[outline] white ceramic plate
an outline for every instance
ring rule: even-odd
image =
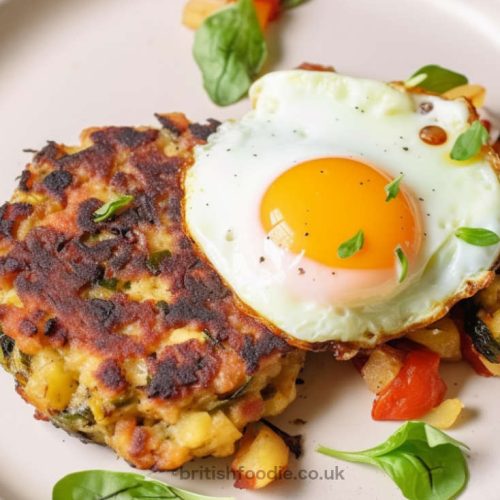
[[[0,150],[1,170],[0,199],[7,199],[15,184],[14,180],[29,158],[21,149],[41,147],[46,139],[75,143],[80,129],[90,125],[125,124],[152,124],[154,112],[183,110],[192,119],[237,117],[249,107],[247,101],[226,109],[218,109],[207,100],[191,55],[192,33],[180,25],[183,0],[15,0],[0,2]],[[304,61],[332,64],[342,73],[386,79],[404,78],[424,64],[437,63],[460,70],[489,89],[488,105],[500,114],[500,5],[497,0],[313,0],[285,15],[269,32],[271,55],[269,68],[291,68]],[[402,497],[390,480],[372,468],[342,463],[319,455],[313,450],[320,443],[351,450],[363,449],[381,442],[399,425],[392,423],[375,423],[369,418],[372,398],[351,365],[336,363],[327,355],[309,355],[300,397],[277,422],[290,432],[305,434],[305,456],[291,464],[292,471],[304,469],[321,476],[324,470],[343,468],[344,480],[293,480],[276,483],[257,494],[233,489],[230,481],[184,480],[171,473],[158,474],[158,478],[203,493],[247,499],[272,499],[279,498],[394,499]],[[10,376],[0,373],[0,498],[7,500],[48,500],[55,480],[73,471],[94,468],[129,470],[128,466],[103,447],[84,445],[48,424],[33,420],[32,409],[16,395]],[[464,364],[443,367],[451,396],[459,394],[468,409],[452,436],[470,444],[471,481],[463,498],[498,499],[500,404],[498,397],[500,380],[479,378]],[[186,467],[192,471],[225,469],[228,460],[200,460]],[[308,422],[301,427],[289,422],[300,417]]]

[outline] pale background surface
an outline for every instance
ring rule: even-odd
[[[114,124],[154,124],[153,112],[182,110],[192,119],[237,117],[248,108],[248,101],[223,110],[212,105],[203,92],[199,75],[191,57],[192,33],[180,25],[182,0],[9,0],[0,6],[0,155],[1,167],[0,199],[7,199],[28,156],[21,149],[41,147],[48,138],[73,144],[84,126]],[[489,88],[488,106],[500,113],[500,2],[496,0],[313,0],[289,13],[270,29],[271,68],[291,68],[304,61],[332,64],[342,73],[386,79],[403,79],[423,64],[438,63],[461,71]],[[400,498],[399,492],[383,474],[363,466],[344,464],[317,454],[313,449],[320,443],[348,450],[365,449],[384,440],[398,425],[370,421],[371,396],[351,365],[334,363],[327,355],[310,355],[301,396],[279,421],[287,431],[305,434],[305,457],[291,464],[292,469],[329,469],[339,465],[345,469],[345,482],[294,481],[278,483],[256,494],[234,490],[229,481],[183,482],[168,473],[157,475],[160,479],[208,494],[231,495],[241,499],[318,498],[387,500]],[[49,500],[52,485],[64,474],[83,469],[96,468],[128,470],[127,466],[106,449],[81,443],[47,424],[32,420],[32,409],[15,394],[10,376],[0,373],[0,498],[7,500]],[[499,443],[500,381],[477,378],[466,365],[446,366],[444,371],[452,396],[459,392],[468,409],[464,420],[451,435],[471,445],[471,483],[463,498],[498,500]],[[227,461],[203,460],[190,466],[191,470],[206,466],[225,467]],[[288,423],[299,416],[309,422],[301,428]]]

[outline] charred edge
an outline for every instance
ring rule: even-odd
[[[19,272],[25,269],[25,264],[20,261],[14,257],[8,255],[0,258],[0,276],[3,276]]]
[[[288,345],[284,340],[268,331],[264,331],[260,336],[255,339],[247,336],[244,339],[243,345],[240,351],[241,356],[245,362],[248,373],[252,374],[258,369],[261,359],[269,355],[275,351],[281,352],[285,352],[291,348]]]
[[[261,422],[263,423],[282,438],[285,443],[297,460],[302,456],[303,452],[303,435],[295,435],[293,436],[284,431],[267,420],[262,418]]]
[[[189,129],[193,136],[204,141],[206,141],[211,134],[215,132],[222,123],[214,119],[208,119],[207,122],[209,123],[204,125],[195,123],[189,125]]]
[[[108,178],[112,170],[115,157],[115,150],[109,143],[97,143],[81,151],[71,154],[62,156],[51,163],[57,168],[64,169],[68,171],[79,170],[88,172],[90,176],[96,176],[102,178]]]
[[[78,208],[77,219],[77,224],[79,228],[82,232],[87,232],[91,234],[96,234],[98,230],[98,225],[94,221],[94,214],[97,209],[102,205],[101,201],[95,198],[91,198],[84,201],[80,204]]]
[[[31,189],[32,181],[31,179],[32,175],[30,171],[26,169],[22,172],[19,182],[18,187],[20,191],[25,192],[29,192]]]
[[[44,187],[50,192],[60,198],[64,193],[65,189],[71,185],[73,178],[72,174],[64,170],[55,170],[49,174],[44,178],[43,183]]]
[[[28,337],[34,336],[38,333],[38,329],[36,325],[31,321],[27,319],[24,319],[20,322],[19,327],[20,333]]]
[[[191,341],[168,348],[162,360],[157,363],[154,374],[147,389],[149,397],[167,399],[173,398],[180,395],[183,388],[187,388],[196,384],[205,387],[212,378],[216,367],[216,360],[210,353],[204,344],[200,345],[196,340]]]
[[[56,142],[52,141],[48,141],[46,146],[41,149],[34,157],[34,163],[42,163],[46,162],[51,163],[55,161],[59,158],[64,155],[64,151]]]
[[[98,299],[93,299],[88,302],[89,313],[95,317],[97,321],[107,327],[109,327],[114,324],[118,317],[118,313],[117,308],[114,302],[108,300]]]
[[[130,149],[134,149],[152,142],[156,140],[158,136],[158,131],[154,129],[139,130],[132,127],[109,127],[92,133],[91,136],[92,140],[96,143],[108,144],[117,147],[123,146]]]
[[[125,379],[122,373],[120,366],[117,361],[112,359],[109,359],[101,363],[96,373],[96,376],[101,383],[107,388],[115,392],[122,392],[129,386]]]
[[[179,136],[185,132],[188,128],[189,122],[183,113],[178,113],[160,114],[156,113],[155,116],[163,127],[173,133],[174,135]]]
[[[49,318],[46,322],[44,326],[44,332],[43,330],[44,335],[48,337],[53,336],[56,332],[58,326],[57,319],[53,318]]]
[[[33,211],[33,206],[27,203],[5,203],[0,209],[0,234],[10,238],[14,236],[14,232],[18,223],[27,218]]]

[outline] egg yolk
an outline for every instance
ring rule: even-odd
[[[262,198],[260,210],[261,223],[267,235],[278,245],[298,254],[302,252],[309,258],[333,268],[356,269],[383,269],[395,267],[395,250],[399,245],[411,262],[420,245],[420,234],[419,217],[409,197],[401,188],[395,198],[386,202],[385,186],[393,180],[368,164],[353,159],[338,157],[327,157],[304,162],[291,168],[275,179]],[[339,246],[351,238],[360,230],[364,232],[364,243],[360,251],[347,258],[339,258],[338,253]]]

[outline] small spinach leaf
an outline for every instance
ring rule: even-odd
[[[427,65],[416,71],[406,82],[407,86],[418,86],[429,91],[440,94],[457,87],[468,83],[468,79],[463,75],[438,65]]]
[[[252,0],[239,0],[236,4],[223,9],[208,17],[196,32],[193,53],[196,62],[201,70],[206,91],[214,103],[223,106],[236,102],[246,94],[254,78],[261,69],[267,56],[267,46],[258,21],[254,5]]]
[[[321,446],[317,451],[328,456],[352,462],[366,463],[380,468],[388,474],[401,490],[405,497],[411,500],[447,500],[453,498],[463,490],[468,480],[468,470],[463,451],[464,445],[435,428],[422,422],[407,422],[383,443],[376,447],[363,451],[351,453],[334,450]]]
[[[53,487],[52,500],[134,500],[152,498],[159,500],[165,499],[178,500],[232,500],[228,498],[212,497],[189,492],[145,477],[134,473],[126,473],[98,470],[90,470],[73,473],[63,478]]]

